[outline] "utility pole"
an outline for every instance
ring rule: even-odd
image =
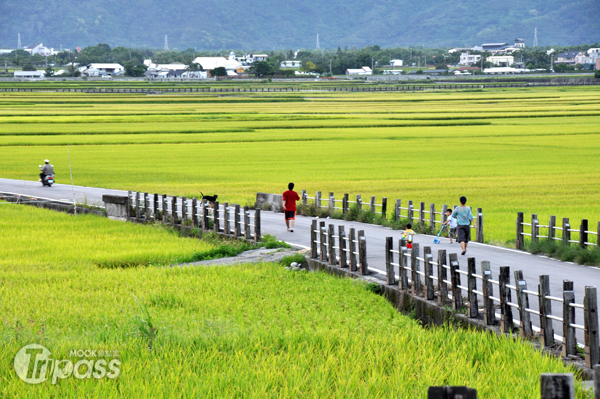
[[[330,58],[329,63],[329,71],[331,77],[332,74],[332,61]]]
[[[165,35],[164,47],[164,51],[169,51],[168,40],[168,35]]]

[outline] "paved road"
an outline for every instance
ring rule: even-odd
[[[466,270],[467,257],[476,258],[478,275],[480,271],[480,262],[486,260],[491,262],[493,279],[497,280],[500,266],[510,266],[512,284],[514,270],[522,270],[530,290],[537,291],[539,275],[546,274],[550,276],[551,292],[553,296],[562,297],[562,280],[570,280],[574,282],[576,302],[583,303],[584,286],[600,286],[600,268],[582,266],[533,255],[520,251],[472,242],[469,244],[467,256],[461,256],[458,244],[449,244],[448,239],[442,239],[442,244],[433,244],[433,236],[416,235],[415,240],[421,247],[432,246],[433,259],[437,259],[437,250],[444,249],[449,253],[458,253],[460,268]],[[50,188],[44,187],[39,182],[27,182],[19,180],[0,179],[0,192],[16,193],[38,197],[72,201],[74,197],[78,203],[102,204],[101,198],[103,194],[128,195],[125,191],[56,184]],[[326,220],[327,225],[333,223],[336,227],[343,223],[347,233],[352,226],[358,230],[364,230],[367,241],[368,264],[370,269],[385,274],[385,237],[393,237],[395,247],[402,232],[379,226],[338,220]],[[282,213],[262,212],[262,232],[271,234],[279,239],[301,248],[310,248],[310,227],[313,218],[298,216],[294,232],[287,232]],[[562,316],[561,303],[553,302],[554,315]],[[577,308],[576,323],[583,324],[583,312]],[[537,298],[530,298],[530,308],[538,309]],[[555,322],[555,333],[562,334],[562,327]],[[538,316],[532,315],[533,325],[539,325]],[[578,329],[578,341],[583,342],[583,332]],[[494,294],[498,297],[498,289],[494,286]],[[513,303],[517,301],[513,292]],[[398,262],[396,254],[393,262]],[[515,318],[518,319],[518,315],[515,311]]]

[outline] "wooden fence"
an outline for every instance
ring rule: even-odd
[[[492,84],[488,83],[474,84],[412,84],[365,86],[322,87],[314,90],[350,92],[397,92],[435,90],[475,89],[492,88],[513,88],[535,86],[579,86],[600,85],[600,79],[591,79],[566,80],[562,81],[515,83],[498,83]],[[174,93],[224,93],[247,92],[300,92],[300,87],[282,87],[242,88],[215,88],[207,87],[185,88],[162,88],[158,87],[148,88],[60,88],[45,87],[41,88],[0,88],[0,92],[37,92],[42,91],[92,93],[128,93],[151,94]]]
[[[446,254],[446,250],[438,250],[437,259],[433,259],[432,248],[425,245],[421,253],[419,243],[412,243],[412,250],[402,246],[402,241],[398,239],[398,250],[393,249],[393,237],[387,237],[385,246],[386,272],[386,283],[417,296],[436,302],[441,306],[450,306],[457,311],[466,311],[467,317],[482,319],[486,326],[499,325],[502,332],[511,333],[520,330],[521,337],[530,338],[534,336],[534,318],[539,319],[538,327],[543,347],[553,348],[560,343],[563,357],[577,354],[576,329],[584,331],[583,345],[586,366],[591,367],[600,362],[600,348],[598,328],[598,307],[596,286],[586,286],[583,303],[576,303],[573,281],[563,280],[563,291],[561,296],[552,296],[550,290],[550,276],[540,275],[536,290],[530,290],[521,270],[514,270],[514,284],[512,284],[509,266],[500,267],[499,275],[494,279],[489,261],[482,261],[478,275],[475,257],[470,257],[462,268],[456,253]],[[357,263],[361,276],[369,273],[366,261],[367,242],[364,234],[355,235],[354,229],[350,229],[350,236],[346,237],[343,226],[338,226],[338,235],[333,224],[326,226],[324,221],[317,227],[317,220],[313,220],[311,232],[311,258],[356,272]],[[553,320],[561,324],[563,336],[554,335]],[[583,324],[576,324],[576,308],[583,312]],[[538,305],[531,307],[529,298]],[[496,314],[496,309],[500,310],[499,321]],[[560,310],[556,313],[556,303]]]
[[[587,219],[582,219],[580,225],[579,229],[573,229],[568,218],[562,218],[562,226],[557,226],[556,221],[556,216],[551,216],[547,225],[540,225],[537,214],[531,214],[531,223],[524,222],[524,214],[520,211],[517,216],[516,225],[516,248],[524,250],[524,236],[530,236],[532,242],[538,242],[540,238],[545,238],[552,242],[559,241],[566,245],[573,243],[577,244],[582,248],[589,246],[596,246],[600,245],[600,222],[598,222],[596,231],[589,231],[589,224]],[[540,235],[541,228],[546,230],[546,235]],[[572,233],[577,234],[577,239],[572,239]],[[530,232],[526,232],[524,226],[529,226]],[[591,242],[592,237],[595,239]]]
[[[314,197],[309,197],[305,190],[301,190],[301,197],[302,205],[307,206],[309,203],[309,199],[314,201],[315,208],[318,209],[326,208],[332,211],[341,210],[343,215],[346,215],[352,205],[357,205],[361,211],[366,208],[373,213],[382,215],[386,219],[388,210],[388,202],[386,197],[381,198],[381,204],[376,203],[376,196],[371,196],[368,203],[364,203],[360,194],[356,196],[356,201],[349,200],[349,194],[344,194],[341,200],[335,198],[334,192],[329,192],[329,197],[325,200],[327,205],[323,206],[322,191],[317,191]],[[436,211],[436,205],[431,202],[427,210],[425,201],[420,203],[418,210],[414,209],[413,201],[409,200],[403,208],[401,199],[396,199],[394,206],[394,216],[397,221],[404,217],[411,223],[417,221],[422,227],[427,225],[435,231],[447,220],[446,210],[455,208],[448,208],[448,205],[444,204],[439,212]],[[482,208],[477,208],[474,214],[474,218],[475,224],[470,227],[474,230],[476,242],[484,242],[483,225],[484,227]]]
[[[216,202],[212,204],[205,200],[199,200],[195,198],[190,199],[182,197],[143,193],[128,191],[128,208],[130,217],[139,222],[150,221],[174,225],[184,226],[231,235],[235,237],[240,237],[257,242],[261,240],[261,211],[257,208],[252,215],[248,206],[242,207],[237,204],[228,205],[228,203],[220,204]]]

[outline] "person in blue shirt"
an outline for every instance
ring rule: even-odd
[[[465,255],[467,250],[467,245],[470,239],[470,235],[471,223],[474,218],[471,211],[470,207],[466,206],[467,199],[464,195],[459,198],[461,205],[455,208],[450,218],[456,218],[458,225],[457,230],[458,236],[457,240],[460,244],[462,251],[461,255]]]

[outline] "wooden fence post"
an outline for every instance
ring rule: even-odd
[[[252,238],[250,222],[250,214],[248,206],[244,206],[244,238],[248,240]],[[215,214],[215,221],[216,219],[216,215],[218,214]]]
[[[235,237],[238,237],[242,235],[241,233],[240,218],[240,206],[241,205],[237,204],[234,207],[234,229],[233,233]]]
[[[414,242],[411,251],[411,278],[412,282],[411,286],[412,290],[411,291],[413,295],[418,295],[421,289],[421,282],[420,277],[417,273],[419,270],[419,260],[417,259],[419,252],[419,244]]]
[[[475,258],[471,257],[467,259],[467,264],[468,280],[467,282],[469,303],[468,316],[471,318],[475,318],[479,316],[478,308],[478,304],[476,291],[477,287],[477,281],[475,276],[476,272],[476,263]]]
[[[556,220],[556,216],[550,216],[549,222],[548,225],[548,240],[551,244],[552,243],[554,242],[555,232]]]
[[[385,247],[386,255],[386,283],[389,285],[395,285],[395,276],[394,269],[392,265],[393,259],[393,237],[386,237],[386,243]]]
[[[387,199],[388,198],[384,197],[382,199],[382,208],[381,212],[383,219],[386,219],[387,207]]]
[[[321,262],[325,262],[328,260],[327,249],[326,250],[327,242],[327,235],[324,221],[320,222],[319,230],[320,250],[320,255],[319,259]]]
[[[507,286],[510,282],[510,269],[507,265],[503,267],[500,267],[499,281],[500,285],[501,318],[501,330],[506,333],[510,332],[514,330],[514,325],[513,321],[512,308],[508,303],[511,302],[511,294],[510,290]]]
[[[192,200],[192,225],[194,228],[198,228],[198,213],[197,200],[198,199],[194,198]]]
[[[339,267],[344,268],[348,267],[347,263],[346,250],[346,241],[345,230],[343,225],[339,225],[338,228],[339,251]]]
[[[414,209],[413,208],[413,204],[412,200],[409,200],[407,204],[408,211],[408,216],[409,223],[412,223],[413,221],[413,213]]]
[[[167,196],[166,194],[162,196],[162,199],[163,223],[166,224],[168,223],[169,214],[168,216],[168,205]]]
[[[477,217],[476,215],[477,221],[477,225],[476,236],[477,242],[483,243],[484,241],[483,227],[484,225],[483,217],[482,208],[477,208]]]
[[[494,302],[491,298],[493,295],[493,285],[491,281],[492,277],[491,266],[489,261],[481,261],[482,283],[483,300],[484,312],[484,321],[486,325],[493,325],[496,323]]]
[[[562,240],[564,245],[570,245],[570,241],[571,237],[570,230],[569,218],[563,218],[563,235]]]
[[[218,233],[220,230],[220,205],[218,201],[214,201],[213,218],[213,225],[214,231]],[[250,238],[252,237],[247,237]]]
[[[397,199],[395,205],[395,218],[397,221],[401,219],[401,199]],[[600,230],[600,221],[599,223],[599,232]],[[599,236],[600,238],[600,235]]]
[[[457,256],[458,254],[454,253],[449,255],[450,261],[450,269],[452,286],[453,310],[460,311],[463,306],[462,295],[461,288],[459,288],[460,284],[460,273],[458,273],[459,268],[459,264]]]
[[[532,214],[531,217],[531,242],[533,243],[537,243],[538,241],[538,230],[537,226],[538,222],[537,218],[537,214]]]
[[[371,196],[370,202],[369,204],[369,208],[370,212],[375,213],[376,211],[376,206],[375,204],[376,200],[375,196]]]
[[[600,221],[598,222],[597,231],[597,246],[600,246]]]
[[[362,212],[362,199],[360,194],[359,194],[357,195],[356,196],[356,200],[359,212]]]
[[[150,217],[150,200],[149,195],[148,193],[144,193],[144,217],[146,222],[149,221]]]
[[[433,257],[431,253],[431,247],[425,246],[423,251],[424,265],[425,278],[426,290],[426,300],[433,300],[435,296],[434,286],[433,281]]]
[[[358,231],[359,251],[359,260],[360,264],[359,269],[361,275],[368,275],[369,273],[367,259],[367,249],[366,238],[363,230]]]
[[[224,209],[223,212],[223,230],[225,234],[229,234],[230,229],[229,216],[229,205],[227,202],[223,204]]]
[[[548,275],[540,275],[539,278],[538,292],[539,296],[540,322],[541,336],[543,347],[550,347],[554,345],[554,333],[552,320],[546,316],[553,314],[551,307],[552,301],[546,297],[550,295],[550,283]]]
[[[348,204],[349,196],[346,192],[343,197],[342,206],[342,211],[345,216],[348,212]]]
[[[588,237],[588,220],[586,219],[582,219],[580,227],[579,240],[579,245],[582,249],[587,247]]]
[[[207,200],[203,199],[201,200],[202,214],[202,228],[205,230],[209,230],[209,212]]]
[[[584,346],[586,367],[592,368],[596,364],[600,363],[600,356],[598,326],[598,312],[596,287],[586,286],[585,289],[585,294],[583,303],[584,307],[585,347]],[[600,396],[600,391],[595,394]]]
[[[317,191],[316,193],[315,200],[315,207],[316,209],[320,209],[321,207],[321,191]]]
[[[445,223],[447,221],[447,217],[446,212],[448,208],[447,204],[443,204],[441,212],[441,219],[440,217],[441,223]]]
[[[311,239],[311,258],[315,259],[318,257],[317,244],[316,238],[317,236],[317,229],[318,227],[317,222],[318,224],[317,219],[313,219],[311,225],[311,235],[310,233]]]
[[[516,223],[516,249],[520,250],[524,250],[524,245],[523,226],[524,216],[523,212],[518,212]]]
[[[448,284],[444,281],[448,281],[446,265],[447,265],[446,250],[438,250],[437,270],[438,274],[438,304],[443,306],[447,303],[448,299]]]
[[[302,200],[302,205],[307,207],[308,201],[306,190],[302,190],[301,198]]]
[[[141,217],[140,197],[140,193],[138,192],[137,192],[135,194],[135,210],[136,218],[139,222],[139,220]]]
[[[524,279],[522,270],[515,270],[514,273],[515,282],[517,297],[517,301],[519,308],[521,335],[524,337],[532,337],[533,333],[532,326],[530,318],[530,313],[526,311],[529,307],[528,295],[523,291],[527,290],[527,284]]]
[[[186,196],[181,198],[182,202],[182,225],[186,225],[188,218],[187,206],[188,206],[187,200]]]
[[[429,223],[431,228],[435,231],[436,229],[435,223],[436,221],[435,209],[435,205],[436,204],[432,203],[430,205],[430,221]]]
[[[350,231],[349,239],[350,255],[350,271],[355,272],[358,270],[357,265],[357,261],[356,240],[356,232],[355,228],[351,228]]]
[[[573,288],[573,282],[568,280],[563,280],[563,335],[562,356],[565,357],[576,354],[576,341],[575,328],[570,325],[575,323],[575,308],[570,305],[575,303],[575,298]]]
[[[541,386],[541,399],[575,399],[574,374],[557,374],[543,373],[540,378]]]
[[[336,265],[337,263],[337,258],[335,248],[335,237],[334,239],[335,231],[335,227],[332,223],[328,227],[328,233],[329,255],[329,264],[332,265]]]
[[[335,210],[335,197],[333,192],[330,192],[329,195],[329,208],[331,212],[334,212]]]
[[[172,219],[171,221],[173,225],[174,225],[178,224],[177,205],[177,196],[173,196],[171,199],[171,209],[172,213],[171,217]]]
[[[425,203],[423,202],[420,203],[419,212],[419,224],[424,227],[425,223]]]
[[[398,239],[399,257],[399,279],[400,279],[399,283],[400,289],[407,290],[409,289],[408,280],[408,274],[406,268],[408,263],[406,259],[405,253],[405,249],[402,245],[402,239]]]
[[[160,217],[159,204],[159,196],[156,192],[154,195],[153,202],[154,220],[157,221],[158,221]]]
[[[254,222],[254,238],[255,242],[257,242],[261,241],[261,211],[260,207],[255,209]]]

